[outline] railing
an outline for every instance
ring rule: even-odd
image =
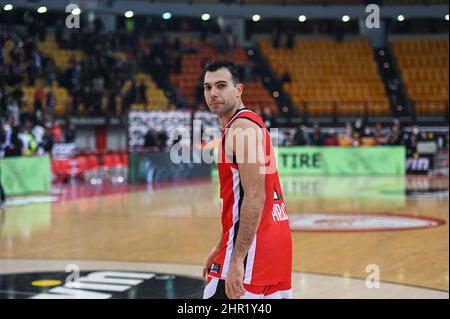
[[[366,121],[369,117],[378,116],[392,116],[391,109],[388,100],[367,100],[365,101],[306,101],[301,103],[297,109],[299,110],[304,122],[307,122],[309,117],[327,117],[336,122],[339,117],[360,117]]]
[[[388,101],[384,100],[368,100],[364,101],[305,101],[296,107],[299,112],[303,122],[308,122],[308,118],[315,117],[328,118],[334,122],[338,122],[338,118],[347,117],[358,117],[366,121],[373,117],[390,117],[394,116]],[[406,109],[406,113],[410,115],[414,123],[418,116],[429,116],[442,117],[442,121],[448,121],[449,113],[449,105],[448,100],[429,100],[427,101],[417,101],[412,104],[410,112]],[[397,109],[400,112],[404,110]],[[407,108],[407,106],[400,107]]]
[[[445,120],[448,121],[449,115],[449,100],[427,100],[425,101],[412,101],[412,109],[413,113],[417,116],[445,116]]]

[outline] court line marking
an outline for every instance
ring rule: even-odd
[[[114,266],[118,264],[130,265],[135,264],[146,265],[150,266],[154,264],[162,266],[164,265],[173,266],[185,266],[198,267],[200,275],[202,266],[203,265],[191,263],[172,262],[154,261],[151,262],[141,261],[106,260],[102,259],[90,259],[86,260],[78,259],[63,259],[21,258],[8,259],[0,258],[0,262],[12,262],[16,261],[25,262],[56,262],[67,265],[78,262],[83,263],[94,263],[98,262],[103,263],[107,263]],[[293,271],[292,274],[300,275],[304,274],[309,275],[325,276],[338,279],[350,279],[365,282],[366,278],[364,278],[353,276],[345,276],[325,273],[306,271]],[[395,281],[380,280],[380,284],[384,283],[392,285],[407,287],[432,291],[444,293],[449,293],[449,290],[448,290],[404,283],[395,282]],[[17,273],[42,272],[53,271],[51,270],[41,270],[37,271],[29,270],[22,271],[4,272],[0,270],[0,274],[15,274]],[[178,273],[172,275],[180,275],[195,279],[203,279],[199,274],[199,276]],[[94,267],[102,267],[101,266],[89,267],[94,269],[91,270],[99,270]],[[66,268],[62,264],[60,268]],[[155,272],[154,270],[149,272]],[[60,271],[65,271],[65,269]]]

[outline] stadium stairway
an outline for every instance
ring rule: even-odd
[[[278,92],[278,97],[274,97],[276,102],[279,110],[279,117],[277,120],[277,124],[289,124],[294,115],[298,115],[298,111],[294,108],[291,101],[286,93],[284,92],[281,80],[271,68],[269,63],[264,57],[262,53],[258,44],[256,44],[252,49],[254,53],[249,57],[257,66],[258,64],[260,74],[263,79],[264,86],[266,87],[269,92]]]
[[[378,66],[378,69],[385,86],[386,94],[389,98],[392,114],[397,117],[408,117],[413,116],[411,108],[411,104],[407,97],[405,85],[399,70],[393,52],[388,42],[384,47],[374,49],[374,54],[375,60]]]

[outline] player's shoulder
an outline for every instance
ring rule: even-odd
[[[246,110],[249,112],[244,112],[239,115],[233,122],[230,126],[232,128],[262,128],[260,122],[262,122],[262,120],[260,116],[254,112],[250,110]]]

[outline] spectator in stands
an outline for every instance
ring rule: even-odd
[[[146,107],[148,103],[147,96],[147,86],[144,81],[141,81],[139,85],[138,94],[138,99],[137,103],[144,104]]]
[[[157,135],[157,145],[160,151],[164,151],[167,145],[168,136],[166,131],[163,128]]]
[[[385,137],[387,135],[385,131],[384,131],[382,126],[380,122],[377,122],[374,129],[373,134],[374,137]]]
[[[174,55],[174,72],[175,74],[179,74],[181,73],[182,65],[182,54],[178,52],[177,51]]]
[[[291,82],[291,78],[289,72],[287,71],[285,71],[282,76],[280,82],[280,84],[282,87],[284,83],[289,83]]]
[[[47,86],[52,86],[56,78],[56,68],[53,61],[50,58],[46,57],[43,60],[43,69],[45,81]]]
[[[63,39],[64,26],[62,20],[58,20],[55,26],[55,39],[57,43],[61,43]]]
[[[7,96],[7,103],[6,101],[7,109],[7,116],[13,126],[19,125],[20,111],[19,104],[16,99],[11,96]]]
[[[34,96],[34,108],[35,112],[38,111],[42,111],[45,97],[45,93],[42,87],[42,86],[39,85],[36,89]]]
[[[48,128],[45,128],[45,131],[41,142],[38,147],[42,150],[43,153],[51,154],[52,149],[54,144],[54,141],[52,136]]]
[[[363,135],[363,124],[362,119],[358,118],[356,120],[354,124],[353,131],[356,136],[359,137]]]
[[[406,145],[407,155],[410,156],[417,152],[417,148],[418,142],[422,140],[422,137],[420,133],[419,127],[416,125],[414,125],[411,133],[408,137],[406,141]]]
[[[109,116],[116,116],[117,114],[116,95],[116,90],[112,89],[108,91],[108,98],[107,102],[108,108],[107,106]]]
[[[22,155],[29,156],[30,156],[34,155],[37,150],[38,145],[31,131],[32,127],[32,125],[31,121],[27,120],[24,125],[24,126],[18,135],[22,142]]]
[[[21,140],[18,135],[19,135],[19,127],[13,127],[11,131],[10,143],[7,145],[4,151],[4,155],[5,157],[9,157],[22,156],[22,149],[23,145]]]
[[[69,122],[69,124],[64,131],[65,143],[75,143],[76,137],[76,128],[74,123],[73,122]]]
[[[273,39],[272,44],[273,48],[278,49],[280,47],[281,37],[281,32],[279,26],[277,26],[274,28],[273,35]]]
[[[234,32],[232,27],[231,26],[227,26],[226,31],[226,36],[227,42],[226,40],[227,48],[227,54],[234,55],[235,53],[237,42],[237,36]]]
[[[38,145],[42,142],[43,137],[45,133],[45,129],[41,123],[40,121],[37,121],[33,128],[31,132],[33,135]]]
[[[333,29],[334,30],[335,40],[338,42],[342,42],[344,39],[344,29],[341,22],[340,21],[336,21],[335,25]]]
[[[248,81],[250,77],[251,73],[251,69],[250,65],[246,64],[239,64],[237,65],[239,72],[239,73],[241,76],[242,82],[244,83]]]
[[[391,134],[388,139],[387,144],[390,145],[402,145],[402,142],[399,128],[397,126],[393,126],[391,132]]]
[[[373,136],[372,132],[369,126],[367,124],[364,128],[362,136],[365,138],[368,138],[373,137]]]
[[[158,146],[156,138],[155,130],[153,126],[151,125],[149,125],[147,133],[144,136],[144,147],[149,148]]]
[[[203,42],[207,41],[208,35],[210,32],[210,22],[208,21],[203,21],[202,19],[201,23],[200,34],[200,40]]]
[[[289,146],[293,144],[293,141],[292,141],[290,132],[286,130],[285,132],[284,130],[282,137],[281,136],[280,146]]]
[[[256,64],[252,64],[254,65],[250,66],[250,76],[249,80],[253,82],[257,82],[260,77],[260,70],[258,65]]]
[[[182,109],[186,107],[185,103],[184,98],[180,89],[178,86],[175,86],[174,90],[174,94],[175,104],[177,108],[178,109]]]
[[[300,146],[310,145],[310,139],[306,130],[306,126],[302,125],[298,127],[294,135],[293,145]]]
[[[321,131],[320,125],[317,123],[315,123],[313,129],[310,140],[311,140],[311,145],[316,146],[322,146],[324,141],[323,135]]]
[[[400,142],[402,145],[406,143],[407,135],[404,130],[403,126],[398,118],[394,118],[393,121],[393,126],[391,131],[394,131],[394,129],[398,131]]]
[[[59,121],[55,121],[55,122],[53,126],[50,130],[50,134],[51,134],[54,141],[54,142],[59,143],[63,143],[64,141],[63,131],[62,130]]]
[[[197,80],[196,93],[196,105],[201,104],[204,98],[204,92],[203,79],[203,75],[200,75],[199,79]]]
[[[131,83],[131,85],[127,93],[126,100],[127,98],[128,104],[130,106],[135,103],[136,103],[137,93],[137,89],[136,82],[133,80]]]
[[[386,143],[387,139],[387,135],[385,131],[383,129],[381,123],[377,122],[375,125],[375,127],[373,132],[373,136],[375,140],[376,145],[383,145]]]
[[[275,117],[272,112],[270,108],[271,107],[265,106],[263,107],[263,111],[261,115],[265,125],[269,131],[270,129],[275,122]]]
[[[403,128],[399,119],[398,118],[394,118],[393,121],[393,128],[396,128],[399,132],[401,136],[402,136],[404,132],[403,129]]]
[[[219,32],[221,33],[216,34],[214,41],[214,46],[217,54],[226,54],[227,48],[227,37],[225,33],[223,32]]]
[[[293,49],[294,45],[294,40],[295,36],[294,32],[292,28],[289,28],[286,34],[286,45],[288,49]]]
[[[5,121],[0,128],[0,153],[1,151],[3,156],[7,146],[8,147],[10,145],[11,141],[12,128],[9,123],[8,121]]]
[[[346,122],[345,125],[345,130],[343,136],[344,139],[352,139],[354,135],[353,128],[352,124],[350,122]]]
[[[51,86],[47,94],[46,105],[46,113],[52,117],[53,117],[55,109],[57,103],[56,96]]]
[[[326,146],[338,146],[339,144],[337,136],[334,130],[332,128],[327,134],[324,140],[323,145]]]
[[[82,90],[80,85],[77,85],[72,92],[72,107],[71,114],[74,115],[80,115],[80,107],[83,97],[83,90]]]
[[[36,117],[30,110],[26,101],[24,101],[21,112],[19,118],[21,124],[23,124],[27,122],[28,121],[32,123],[33,123],[36,121]]]

